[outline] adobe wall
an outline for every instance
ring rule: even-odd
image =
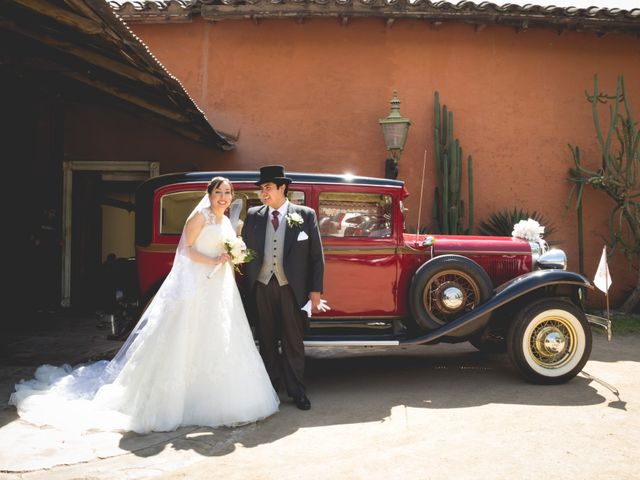
[[[236,149],[203,168],[251,169],[270,162],[284,163],[290,171],[342,172],[383,177],[386,154],[378,120],[388,114],[392,89],[398,89],[402,114],[413,121],[398,177],[406,181],[410,192],[408,225],[416,225],[423,153],[427,149],[427,178],[425,182],[422,226],[428,224],[434,188],[433,135],[433,92],[438,89],[444,102],[454,111],[455,135],[460,138],[465,153],[473,154],[476,225],[494,211],[515,206],[544,214],[559,228],[555,238],[569,254],[571,269],[578,270],[575,215],[562,216],[568,192],[567,171],[572,161],[567,144],[579,144],[587,164],[596,167],[599,159],[590,107],[583,94],[593,86],[593,73],[599,74],[600,85],[610,92],[615,88],[615,76],[623,73],[636,117],[640,116],[640,40],[630,36],[612,35],[599,38],[593,34],[563,33],[537,29],[516,33],[512,28],[490,27],[477,33],[471,25],[453,24],[434,29],[418,20],[399,20],[389,28],[379,19],[353,19],[345,27],[335,19],[310,19],[299,25],[294,20],[226,21],[214,24],[197,18],[190,24],[130,25],[157,57],[180,80],[217,129],[239,136]],[[607,218],[611,205],[602,193],[589,191],[585,199],[585,266],[588,276],[593,276],[608,228]],[[636,278],[620,256],[612,263],[616,292]]]

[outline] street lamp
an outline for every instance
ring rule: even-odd
[[[397,97],[397,91],[393,89],[393,96],[390,102],[391,106],[391,111],[387,117],[379,120],[383,132],[385,144],[392,157],[385,160],[385,178],[396,179],[398,174],[398,162],[400,158],[407,139],[407,135],[411,122],[408,118],[401,117],[399,109],[401,103]]]

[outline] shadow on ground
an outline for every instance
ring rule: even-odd
[[[598,392],[590,379],[579,375],[565,385],[544,386],[525,383],[516,373],[505,355],[484,355],[466,344],[435,346],[424,348],[363,350],[335,349],[308,349],[307,377],[308,393],[313,405],[311,412],[301,412],[287,399],[283,397],[280,412],[272,417],[256,424],[234,429],[193,429],[175,432],[176,435],[140,449],[140,435],[129,433],[123,435],[119,447],[141,457],[154,456],[169,447],[176,450],[190,449],[204,456],[222,456],[234,451],[238,443],[249,448],[276,441],[293,434],[299,429],[370,422],[384,422],[389,419],[394,407],[439,410],[462,409],[492,404],[567,407],[602,404],[609,401]]]
[[[153,458],[166,451],[196,453],[201,456],[224,456],[234,451],[237,445],[249,448],[278,441],[301,430],[317,427],[386,422],[399,407],[434,412],[492,405],[519,405],[541,407],[576,407],[602,404],[623,410],[626,406],[624,390],[613,403],[591,378],[580,375],[563,385],[545,386],[528,384],[519,377],[505,355],[488,355],[478,352],[467,343],[453,345],[438,345],[425,347],[352,349],[344,348],[308,348],[306,383],[313,406],[310,412],[299,411],[287,398],[283,398],[279,413],[263,421],[237,428],[217,428],[185,427],[175,432],[141,435],[130,433],[105,435],[91,434],[77,439],[78,447],[89,448],[84,461],[89,461],[91,456],[104,459],[130,453],[139,458]],[[605,338],[596,336],[591,361],[598,362],[640,361],[638,337],[619,337],[609,344]],[[6,367],[0,367],[3,377],[0,394],[7,398],[19,376],[27,377],[33,367]],[[0,413],[0,427],[12,428],[21,422],[10,425],[17,420],[14,407],[5,407]],[[596,365],[602,381],[606,383],[606,366]],[[26,426],[17,434],[42,435],[28,430]],[[56,459],[52,459],[51,465],[72,465],[68,461],[56,463]],[[59,359],[60,352],[54,352],[52,358]]]

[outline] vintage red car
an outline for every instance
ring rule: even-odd
[[[507,237],[429,235],[406,233],[403,200],[409,195],[402,181],[341,175],[291,173],[290,201],[309,206],[316,211],[321,232],[326,265],[323,296],[331,306],[331,311],[312,315],[304,340],[307,345],[399,345],[421,345],[469,341],[481,351],[507,352],[518,371],[529,381],[549,384],[566,382],[580,371],[590,356],[592,337],[582,301],[584,290],[593,287],[585,277],[566,270],[566,257],[561,250],[547,250],[538,243]],[[258,172],[198,172],[163,175],[142,183],[136,194],[136,254],[140,291],[140,305],[144,305],[154,294],[170,270],[175,250],[187,215],[202,197],[207,183],[213,176],[224,175],[234,183],[236,202],[241,203],[240,227],[247,208],[260,204],[259,192],[254,183],[259,177]]]

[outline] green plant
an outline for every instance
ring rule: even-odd
[[[543,216],[536,211],[531,213],[515,207],[512,210],[506,209],[491,214],[487,220],[480,223],[478,229],[480,234],[490,236],[511,236],[515,224],[521,220],[525,220],[530,218],[537,221],[541,225],[545,227],[544,239],[550,245],[554,245],[560,243],[549,239],[556,230],[556,227]]]
[[[446,104],[440,109],[439,93],[436,91],[434,95],[434,122],[435,156],[438,184],[434,193],[434,201],[432,209],[433,232],[451,234],[470,234],[473,228],[474,216],[473,181],[472,158],[470,154],[467,159],[468,209],[468,216],[466,228],[463,223],[464,213],[464,202],[461,198],[462,172],[462,163],[463,155],[459,140],[453,138],[453,112],[448,111]]]
[[[578,213],[579,239],[579,249],[582,253],[582,200],[585,187],[589,186],[604,193],[615,202],[609,217],[609,234],[606,239],[610,247],[608,254],[612,255],[617,248],[621,248],[630,265],[637,273],[637,281],[635,286],[621,308],[625,312],[631,312],[640,301],[640,176],[638,171],[640,163],[640,131],[633,119],[625,89],[623,76],[618,77],[615,96],[611,96],[599,91],[597,74],[594,78],[594,87],[593,96],[585,92],[586,97],[591,106],[596,135],[601,152],[601,166],[596,170],[592,170],[583,165],[579,147],[568,145],[574,160],[575,167],[569,170],[569,180],[574,183],[569,194],[566,207],[575,195],[576,209]],[[598,110],[599,104],[609,104],[609,124],[604,135],[600,125]]]
[[[616,335],[621,335],[640,334],[640,315],[636,314],[628,314],[612,312],[611,318],[612,324],[612,330],[614,339]],[[600,316],[605,316],[604,312],[598,312]],[[596,331],[601,331],[598,328]]]

